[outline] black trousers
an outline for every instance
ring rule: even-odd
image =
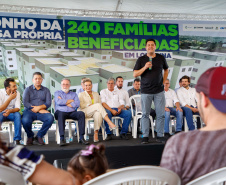
[[[55,119],[59,121],[58,122],[60,138],[62,141],[64,138],[65,124],[65,120],[68,119],[78,120],[79,127],[79,131],[80,139],[83,139],[83,135],[85,134],[85,116],[84,112],[80,111],[66,112],[62,112],[57,110],[54,115],[55,115]]]

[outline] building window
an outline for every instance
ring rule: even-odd
[[[94,55],[95,54],[91,53],[91,57],[94,57]]]
[[[200,60],[196,60],[195,63],[200,64]]]
[[[45,44],[45,42],[42,43]]]
[[[191,66],[188,70],[189,71],[193,70],[192,69]]]
[[[10,51],[8,51],[8,54],[12,54],[12,52]]]
[[[198,69],[197,68],[193,68],[193,72],[198,72]]]
[[[222,66],[222,63],[220,63],[219,66]]]
[[[40,44],[40,42],[37,43]]]
[[[26,86],[27,85],[27,81],[25,81]]]
[[[35,65],[32,65],[32,69],[35,69]]]
[[[58,49],[61,49],[60,45],[59,47],[58,45]]]
[[[102,80],[102,79],[99,80],[101,84]]]
[[[85,51],[83,51],[83,55],[85,55]]]
[[[182,68],[182,72],[185,72],[186,68]]]
[[[215,63],[215,66],[218,66],[218,63]]]
[[[128,85],[128,87],[133,85],[133,80],[132,82],[128,82],[127,87]]]
[[[191,80],[195,80],[195,77],[191,76]]]
[[[106,56],[102,56],[102,59],[106,59]]]
[[[14,59],[10,58],[7,60],[11,61]]]
[[[13,67],[13,65],[9,65],[9,67]]]
[[[51,81],[51,85],[54,87],[55,87],[55,83],[52,79]]]
[[[3,56],[1,55],[0,55],[1,58]]]
[[[110,59],[112,59],[112,56],[110,56]]]

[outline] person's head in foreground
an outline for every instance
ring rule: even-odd
[[[226,166],[226,144],[225,146],[226,140],[226,76],[226,67],[213,67],[204,72],[200,77],[195,88],[197,92],[198,106],[199,111],[202,121],[207,125],[199,130],[196,130],[187,132],[183,132],[172,137],[167,141],[162,157],[160,166],[168,169],[178,174],[182,181],[182,185],[187,183],[195,179],[208,173],[218,169]]]
[[[83,179],[82,182],[83,183],[84,183],[102,174],[106,173],[106,172],[108,168],[108,164],[107,159],[105,155],[105,146],[101,144],[97,145],[96,146],[92,144],[93,145],[88,146],[86,150],[82,150],[71,159],[68,164],[67,170],[73,175],[78,178]]]
[[[201,75],[199,79],[195,88],[196,88],[198,101],[198,106],[201,117],[204,123],[206,123],[207,127],[206,128],[210,127],[215,130],[220,129],[222,129],[216,124],[218,123],[212,123],[215,125],[211,125],[211,120],[216,119],[218,115],[221,116],[226,116],[226,68],[224,67],[215,67],[209,69]],[[224,127],[222,124],[223,128],[225,128],[226,122],[225,121]]]

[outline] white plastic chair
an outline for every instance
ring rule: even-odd
[[[89,132],[90,135],[90,132],[91,134],[90,123],[94,121],[94,119],[92,118],[86,118],[85,121],[85,133],[84,138],[86,139]],[[105,139],[105,129],[104,122],[103,120],[101,128],[102,130],[102,135],[104,141]],[[88,134],[87,132],[88,129]]]
[[[74,122],[76,126],[77,132],[77,138],[79,143],[79,129],[78,122],[76,120],[70,119],[66,119],[65,121],[65,125],[68,124],[68,130],[69,138],[70,138],[74,137],[72,135],[73,130],[72,129],[72,123]],[[54,120],[56,121],[56,138],[57,144],[60,144],[60,138],[59,131],[58,120]]]
[[[1,181],[10,185],[26,185],[26,183],[22,175],[17,171],[16,170],[6,166],[0,164],[0,183]]]
[[[115,132],[115,135],[117,136],[121,135],[119,133],[119,122],[120,120],[123,125],[123,121],[124,119],[118,116],[112,116],[112,122],[116,125],[117,129],[112,132]]]
[[[77,139],[79,143],[79,129],[78,122],[76,120],[70,119],[66,119],[65,121],[65,125],[68,124],[68,130],[69,138],[70,138],[74,137],[72,135],[72,123],[75,123],[77,132]],[[55,132],[56,140],[57,144],[60,144],[60,138],[59,131],[58,120],[55,119],[56,125],[56,134]],[[54,110],[55,113],[55,102],[53,98],[52,103]],[[70,142],[70,139],[69,140]]]
[[[201,129],[202,128],[204,123],[203,122],[200,116],[198,115],[193,115],[193,120],[196,120],[192,122],[194,122],[195,129],[197,129],[197,118],[200,118]],[[184,131],[186,132],[190,131],[189,130],[187,123],[186,117],[184,117]]]
[[[153,184],[170,185],[180,185],[181,181],[178,175],[175,173],[169,170],[165,169],[161,167],[151,166],[131,166],[133,167],[128,167],[119,169],[106,173],[95,178],[83,184],[86,185],[145,185],[149,184],[149,185]]]
[[[1,123],[3,124],[1,125],[8,127],[9,137],[9,142],[12,143],[13,141],[13,128],[14,122],[12,121],[5,121]]]
[[[209,173],[198,178],[186,184],[189,185],[218,185],[222,184],[223,185],[225,183],[226,179],[226,167],[225,167],[218,169]]]
[[[134,95],[130,97],[131,108],[132,116],[133,120],[132,133],[133,138],[137,138],[137,129],[138,121],[142,116],[141,98],[141,95]],[[155,137],[154,130],[154,124],[152,116],[149,115],[150,122],[151,124],[152,131],[152,135],[153,139]],[[134,113],[133,105],[133,101],[135,104],[135,111]]]
[[[48,136],[48,132],[47,130],[45,137],[44,135],[44,140],[45,144],[49,144]],[[25,131],[24,132],[24,145],[28,144],[27,143],[27,135]],[[43,122],[39,120],[35,120],[31,123],[34,124],[43,124]]]

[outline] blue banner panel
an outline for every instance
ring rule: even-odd
[[[0,39],[23,39],[44,40],[63,40],[63,20],[55,19],[47,19],[33,18],[13,17],[6,17],[0,16]]]
[[[146,44],[145,40],[151,38],[156,40],[156,51],[179,51],[179,37],[178,24],[145,23],[141,22],[139,23],[117,22],[88,21],[78,20],[65,20],[65,40],[67,49],[76,49],[99,50],[134,50],[138,51],[140,50],[144,50]]]

